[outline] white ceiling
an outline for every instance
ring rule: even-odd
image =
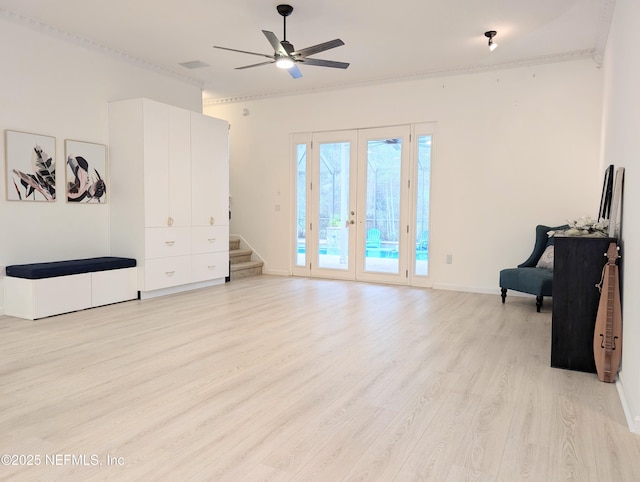
[[[240,71],[233,68],[262,61],[260,57],[215,49],[213,45],[269,54],[273,51],[260,30],[271,30],[282,40],[283,20],[276,10],[277,0],[0,0],[0,14],[5,18],[102,51],[191,82],[203,88],[205,99],[222,101],[280,94],[295,91],[313,91],[406,78],[432,76],[591,57],[599,63],[604,48],[615,0],[394,0],[291,0],[294,11],[287,19],[287,40],[299,49],[337,38],[342,39],[346,45],[318,54],[314,57],[351,63],[347,70],[300,65],[303,77],[295,80],[272,64]],[[496,29],[498,49],[490,53],[484,33]],[[197,60],[206,63],[208,67],[188,69],[178,64]]]

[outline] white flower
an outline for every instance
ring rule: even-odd
[[[569,229],[562,231],[550,231],[546,234],[550,237],[554,235],[575,236],[582,236],[603,237],[607,237],[607,230],[609,223],[607,219],[597,221],[588,216],[583,216],[574,220],[567,220],[567,224],[569,225]]]

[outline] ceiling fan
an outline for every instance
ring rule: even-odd
[[[302,77],[302,74],[296,65],[298,63],[309,65],[334,68],[345,69],[349,66],[349,63],[311,58],[309,56],[340,46],[345,45],[342,40],[336,39],[299,50],[295,50],[293,45],[286,40],[286,17],[292,13],[293,7],[287,4],[281,4],[276,7],[279,14],[283,17],[284,27],[284,38],[281,42],[272,31],[261,30],[275,51],[272,55],[259,53],[223,47],[218,46],[214,46],[214,48],[254,55],[265,57],[271,60],[235,68],[239,70],[275,63],[280,68],[287,69],[290,75],[295,79]]]

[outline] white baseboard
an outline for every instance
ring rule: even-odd
[[[634,410],[631,405],[630,401],[627,394],[623,371],[619,371],[618,378],[616,382],[616,386],[618,393],[629,429],[631,432],[640,434],[640,415],[634,415]]]
[[[456,291],[483,294],[498,295],[502,294],[500,288],[482,288],[467,286],[447,284],[445,283],[435,283],[431,286],[434,289]],[[506,297],[530,297],[535,298],[535,295],[520,292],[513,290],[509,290]],[[544,298],[550,298],[549,296]]]
[[[220,277],[219,279],[183,285],[150,291],[143,291],[139,292],[141,300],[144,300],[193,290],[217,285],[224,284],[226,279]]]
[[[433,289],[440,290],[445,290],[485,294],[500,295],[500,288],[482,288],[467,286],[447,284],[448,283],[434,283],[432,286]]]
[[[4,285],[5,271],[4,266],[1,266],[0,269],[0,316],[2,316],[5,314],[4,307]]]
[[[288,276],[292,275],[287,271],[285,270],[281,270],[265,269],[263,266],[263,273],[269,275],[284,276]]]

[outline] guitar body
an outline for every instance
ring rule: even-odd
[[[618,258],[618,249],[616,243],[610,243],[607,253],[608,263],[604,266],[601,292],[594,333],[594,357],[599,380],[610,383],[615,381],[621,360],[622,338],[622,325],[618,267],[615,263]]]

